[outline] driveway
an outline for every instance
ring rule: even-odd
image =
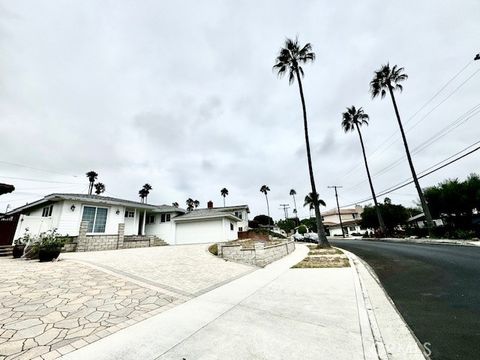
[[[89,344],[138,322],[158,314],[187,300],[255,269],[248,266],[224,261],[206,252],[206,244],[193,246],[159,247],[98,252],[62,254],[59,262],[49,263],[0,258],[0,360],[21,359],[53,359]]]

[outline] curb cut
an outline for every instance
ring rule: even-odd
[[[429,360],[430,358],[425,352],[421,343],[416,336],[396,307],[395,304],[386,291],[372,268],[364,261],[351,252],[341,249],[346,254],[350,261],[354,273],[358,277],[362,294],[365,300],[366,309],[371,331],[374,338],[378,357],[379,360],[386,360],[390,359],[392,354],[387,349],[388,347],[384,338],[382,335],[382,330],[370,298],[365,280],[360,273],[362,267],[381,290],[383,295],[407,330],[412,339],[418,347],[418,350],[421,354],[421,358]]]

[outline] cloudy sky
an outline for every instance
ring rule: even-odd
[[[249,203],[253,215],[266,212],[265,200],[259,189],[262,184],[269,184],[271,211],[275,218],[281,217],[280,203],[294,204],[288,195],[291,188],[297,189],[299,206],[309,187],[298,87],[276,77],[271,68],[285,38],[298,35],[301,42],[311,42],[318,60],[305,68],[305,89],[317,188],[330,209],[336,203],[330,185],[342,185],[340,200],[342,204],[356,203],[370,196],[357,133],[344,134],[340,126],[342,111],[349,105],[363,106],[371,118],[370,126],[363,131],[375,186],[379,192],[410,177],[390,99],[371,100],[368,90],[373,71],[387,61],[403,66],[410,77],[397,98],[412,151],[441,130],[453,128],[448,134],[413,155],[418,173],[480,140],[479,114],[474,112],[480,100],[480,61],[471,61],[480,48],[479,0],[413,1],[207,1],[116,1],[17,0],[0,2],[0,181],[16,185],[16,192],[0,197],[0,211],[29,202],[52,192],[86,192],[85,171],[96,170],[107,189],[106,195],[136,200],[139,188],[147,182],[153,185],[150,203],[184,203],[189,196],[205,204],[209,200],[221,205],[220,188],[229,188],[228,204]],[[450,177],[465,178],[470,172],[479,171],[480,151],[421,180],[424,187]],[[417,198],[412,184],[387,196],[408,206]],[[453,129],[464,113],[473,115]],[[458,74],[439,94],[429,101],[454,75]],[[305,217],[309,212],[302,207],[298,214]]]

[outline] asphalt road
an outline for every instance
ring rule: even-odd
[[[421,343],[430,342],[431,358],[437,360],[458,359],[467,360],[480,359],[480,248],[457,246],[403,244],[358,240],[331,240],[332,244],[352,252],[364,260],[374,269],[383,285],[401,313]]]

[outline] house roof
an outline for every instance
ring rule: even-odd
[[[235,221],[240,221],[242,220],[231,213],[217,210],[213,209],[196,209],[176,217],[171,220],[176,221],[193,221],[203,219],[205,219],[228,218]]]
[[[15,189],[16,188],[12,185],[1,183],[0,184],[0,195],[13,192]]]
[[[65,200],[82,201],[86,201],[99,204],[120,205],[122,206],[139,208],[156,212],[175,212],[184,213],[186,210],[167,205],[158,205],[147,204],[129,200],[105,196],[82,194],[58,193],[54,193],[44,197],[44,198],[17,208],[7,214],[11,214],[23,211],[47,203]]]
[[[358,207],[359,208],[350,208],[340,209],[340,214],[352,214],[356,213],[361,214],[362,211],[363,210]],[[323,212],[322,213],[323,216],[334,215],[338,215],[338,210],[336,209],[333,209]]]
[[[228,211],[242,210],[246,209],[247,213],[250,213],[249,206],[247,205],[236,205],[234,206],[216,207],[214,207],[210,208],[214,210],[225,211],[223,212]],[[202,208],[202,210],[204,209],[208,210],[208,208]]]

